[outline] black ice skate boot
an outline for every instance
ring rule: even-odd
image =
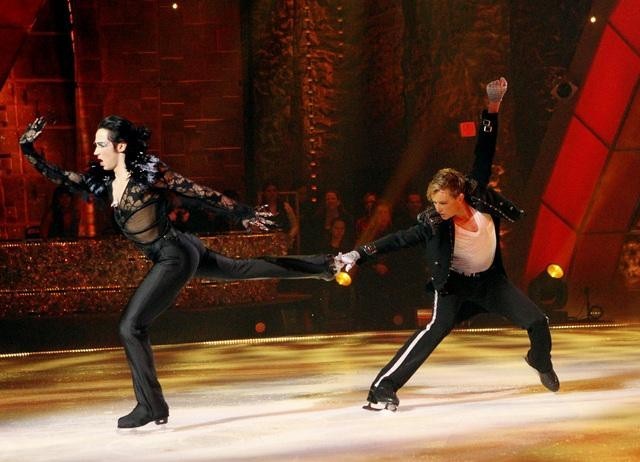
[[[557,392],[560,387],[560,383],[558,378],[553,368],[546,372],[542,372],[537,370],[530,361],[528,352],[524,357],[527,364],[538,372],[541,383],[549,390],[553,392]]]
[[[154,420],[156,425],[162,425],[168,423],[168,406],[165,405],[164,409],[159,412],[158,414],[154,415],[142,404],[138,403],[132,412],[118,419],[117,428],[135,428],[143,426]]]
[[[369,391],[367,399],[368,403],[362,409],[377,411],[382,410],[389,410],[395,412],[399,404],[399,400],[391,382],[387,380],[383,380],[377,387],[373,386]]]
[[[335,263],[335,256],[328,254],[320,254],[316,255],[299,255],[277,256],[264,256],[260,258],[271,263],[278,265],[290,271],[308,274],[307,278],[318,279],[326,281],[330,281],[334,280],[338,270]],[[299,274],[298,278],[305,278],[303,274]]]

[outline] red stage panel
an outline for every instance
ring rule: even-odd
[[[533,278],[539,273],[550,263],[555,263],[560,264],[564,269],[569,268],[576,240],[576,235],[574,231],[556,215],[544,204],[542,204],[537,219],[525,276],[527,281]]]
[[[34,22],[38,12],[44,3],[44,0],[22,0],[18,1],[14,0],[0,0],[0,24],[5,25],[9,25],[22,28],[29,28]]]
[[[636,52],[640,54],[640,2],[637,0],[621,0],[610,18],[610,22],[623,37],[635,48]]]
[[[624,233],[616,234],[587,234],[581,236],[576,245],[575,256],[571,270],[570,279],[573,281],[579,281],[579,284],[594,288],[599,287],[606,288],[612,283],[617,274],[617,269],[620,251],[625,237]]]
[[[608,26],[603,33],[602,39],[581,93],[576,109],[576,114],[610,146],[617,131],[622,117],[628,105],[640,73],[640,57]]]
[[[626,149],[631,149],[640,150],[640,91],[636,91],[634,99],[623,123],[623,127],[617,140],[615,149],[619,150]]]
[[[23,29],[15,28],[6,28],[0,27],[0,90],[4,85],[5,81],[4,80],[9,74],[15,60],[15,57],[27,33]]]
[[[608,150],[579,120],[573,118],[569,125],[563,144],[555,164],[553,172],[542,200],[548,204],[577,230],[582,222],[585,213],[607,156]]]
[[[637,178],[640,174],[640,153],[634,152],[614,152],[601,179],[597,190],[593,198],[593,204],[585,223],[584,232],[591,232],[603,231],[608,232],[626,232],[629,226],[629,222],[637,206],[640,196],[640,182]]]

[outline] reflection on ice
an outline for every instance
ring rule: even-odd
[[[401,402],[398,413],[362,411],[370,381],[405,339],[407,333],[344,335],[249,343],[221,343],[166,346],[156,348],[159,373],[170,407],[169,424],[162,426],[149,425],[133,431],[115,430],[116,418],[133,407],[129,374],[121,349],[112,350],[0,358],[0,460],[85,461],[134,459],[139,461],[244,460],[432,460],[497,461],[529,460],[576,461],[638,460],[640,444],[636,442],[640,421],[640,364],[636,350],[640,344],[640,327],[631,326],[614,328],[554,330],[554,363],[562,384],[559,394],[548,393],[522,358],[529,344],[525,332],[509,329],[487,332],[456,332],[447,338],[399,394]]]

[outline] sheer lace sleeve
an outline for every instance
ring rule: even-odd
[[[42,174],[48,179],[57,184],[62,184],[76,191],[85,191],[89,192],[89,188],[82,174],[74,172],[66,171],[57,166],[47,162],[40,153],[38,153],[32,143],[20,143],[21,149],[26,159]]]
[[[174,171],[170,170],[166,165],[160,163],[158,167],[161,174],[154,186],[158,188],[168,189],[184,196],[198,199],[202,201],[207,205],[214,208],[218,211],[234,216],[240,219],[250,218],[254,217],[255,213],[251,207],[237,202],[210,188],[196,183]]]

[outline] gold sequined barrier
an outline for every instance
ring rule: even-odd
[[[71,241],[0,243],[0,318],[11,318],[29,315],[61,316],[69,313],[88,312],[116,312],[120,311],[149,268],[150,263],[134,245],[119,236],[113,238]],[[271,280],[223,282],[194,279],[187,285],[178,298],[176,306],[181,309],[204,309],[220,305],[265,302],[275,299],[277,281]],[[285,255],[287,246],[283,234],[257,234],[231,233],[202,238],[206,246],[226,256],[244,258],[263,255]]]

